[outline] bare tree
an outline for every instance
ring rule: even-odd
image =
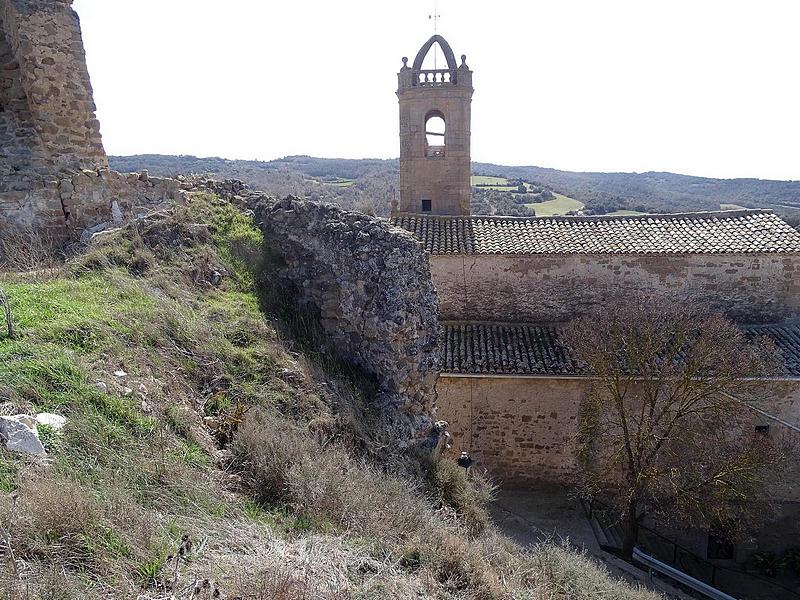
[[[13,325],[11,306],[9,300],[2,288],[0,288],[0,309],[3,310],[5,317],[7,336],[11,340],[14,336],[14,323]]]
[[[776,350],[769,339],[748,340],[741,330],[722,316],[708,315],[690,303],[679,303],[651,295],[612,300],[603,312],[577,319],[564,332],[565,341],[596,380],[582,406],[577,447],[581,466],[580,493],[587,498],[601,497],[616,509],[623,531],[623,553],[630,559],[642,520],[649,516],[661,521],[700,526],[720,524],[734,534],[764,510],[765,493],[774,483],[775,466],[783,461],[784,451],[768,437],[754,432],[752,411],[739,399],[758,397],[759,377],[776,367]]]

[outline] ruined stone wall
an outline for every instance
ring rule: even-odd
[[[85,57],[78,16],[71,8],[72,0],[0,0],[0,236],[18,229],[36,229],[56,238],[68,238],[83,230],[118,216],[120,207],[132,207],[154,197],[162,200],[174,196],[175,185],[136,181],[107,171],[107,158],[102,144]]]
[[[77,238],[85,229],[90,229],[107,222],[120,220],[168,201],[181,199],[181,182],[171,179],[149,177],[146,173],[125,175],[106,169],[95,170],[83,170],[72,173],[65,172],[33,189],[12,191],[0,193],[0,237],[7,231],[21,230],[26,231],[35,230],[46,234],[55,239]]]
[[[379,409],[392,438],[403,443],[429,442],[434,429],[432,419],[439,362],[437,303],[426,256],[420,244],[409,234],[390,227],[382,220],[324,205],[288,198],[281,201],[264,201],[256,206],[256,219],[264,232],[268,249],[280,257],[282,264],[277,273],[280,282],[289,283],[297,302],[314,308],[333,349],[344,359],[376,377],[380,387]]]
[[[0,51],[3,55],[4,85],[9,85],[13,101],[6,106],[4,112],[10,113],[1,141],[13,141],[15,146],[23,146],[31,150],[28,155],[17,150],[4,167],[18,169],[18,173],[29,171],[41,172],[107,166],[107,159],[102,144],[85,57],[78,16],[71,8],[72,0],[0,0],[0,29],[2,36]]]
[[[749,255],[688,255],[679,256],[627,255],[431,255],[430,261],[433,280],[438,292],[443,320],[563,322],[605,303],[610,294],[627,291],[657,291],[695,300],[713,310],[720,310],[739,322],[774,322],[800,313],[800,256],[795,254]]]
[[[454,376],[443,372],[437,385],[437,417],[448,422],[448,430],[452,438],[450,451],[455,457],[462,451],[468,451],[477,462],[476,466],[486,469],[491,477],[510,487],[542,481],[570,484],[575,476],[574,440],[577,430],[580,403],[589,391],[593,380],[586,378],[513,377],[512,376],[476,377]],[[800,425],[800,380],[765,381],[761,391],[765,399],[758,407],[773,415],[790,423]],[[783,501],[800,502],[800,474],[795,461],[790,469],[788,485],[775,486],[774,494]],[[799,436],[772,420],[753,414],[753,426],[770,424],[770,435]]]

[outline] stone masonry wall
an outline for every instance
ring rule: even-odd
[[[443,373],[437,385],[438,417],[448,422],[453,457],[466,450],[476,461],[476,467],[487,470],[490,477],[502,485],[511,487],[537,482],[569,483],[573,481],[576,466],[573,449],[580,403],[588,388],[588,380],[521,377],[453,377]]]
[[[562,322],[586,312],[589,308],[603,305],[609,295],[626,291],[657,291],[695,300],[713,310],[721,310],[739,322],[775,322],[800,313],[800,255],[789,254],[755,255],[688,255],[555,255],[551,256],[431,255],[430,260],[433,281],[439,293],[442,320]]]
[[[330,340],[330,345],[341,357],[376,377],[380,387],[378,402],[386,430],[393,439],[406,446],[421,444],[438,447],[441,431],[433,422],[436,380],[438,376],[438,348],[439,330],[436,294],[431,281],[427,258],[420,244],[408,233],[391,227],[384,221],[361,214],[344,211],[331,205],[322,205],[288,198],[281,201],[263,201],[255,206],[256,218],[264,233],[268,247],[283,260],[278,277],[296,292],[298,303],[312,306],[319,315],[320,323]]]
[[[5,21],[0,11],[0,192],[4,186],[3,181],[11,178],[21,171],[37,166],[42,166],[45,162],[44,151],[35,127],[22,80],[20,66],[5,30]]]
[[[575,480],[574,442],[577,431],[580,403],[589,391],[593,380],[586,378],[515,377],[465,377],[442,373],[437,386],[437,416],[447,422],[452,441],[451,454],[456,457],[461,451],[468,451],[475,459],[477,468],[485,468],[493,479],[509,488],[543,481],[569,484]],[[800,380],[765,381],[761,393],[765,399],[757,406],[771,415],[800,426]],[[789,486],[776,486],[772,493],[783,502],[800,502],[800,471],[795,463],[788,468]],[[753,414],[753,425],[770,425],[770,435],[800,436],[768,418]]]
[[[0,0],[0,236],[21,229],[34,229],[60,240],[73,237],[85,228],[115,219],[127,208],[175,197],[177,185],[165,181],[141,180],[110,172],[101,139],[85,57],[78,15],[71,8],[72,0]]]
[[[56,239],[77,238],[83,231],[111,221],[117,221],[137,213],[139,209],[149,208],[167,201],[181,199],[181,184],[178,180],[148,177],[147,173],[126,175],[105,169],[62,173],[34,189],[0,192],[0,237],[15,230],[40,231]]]
[[[4,40],[0,45],[0,51],[5,51],[4,70],[9,77],[15,101],[6,111],[18,114],[16,131],[6,130],[5,136],[13,135],[34,150],[33,160],[27,164],[11,164],[12,168],[35,171],[107,167],[107,159],[102,144],[85,57],[78,16],[71,8],[72,0],[0,0],[0,25]],[[20,127],[25,131],[22,139],[15,136]],[[32,127],[37,135],[32,137],[27,130]]]

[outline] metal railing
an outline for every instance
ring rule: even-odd
[[[636,546],[633,551],[633,560],[647,567],[651,574],[655,571],[692,590],[700,593],[712,600],[738,600],[729,595],[654,558],[643,552]]]
[[[721,591],[736,594],[739,600],[800,600],[800,591],[785,586],[777,582],[748,571],[716,564],[695,554],[695,553],[649,527],[640,525],[637,540],[637,547],[639,551],[657,561],[679,571],[685,575]],[[610,507],[599,501],[595,500],[586,507],[589,519],[595,518],[604,529],[614,529],[617,525],[609,520],[608,515],[612,512]]]

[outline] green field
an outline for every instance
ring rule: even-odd
[[[553,216],[564,215],[571,211],[582,209],[585,205],[581,202],[558,193],[555,193],[556,199],[544,202],[526,204],[526,206],[535,210],[536,216]]]
[[[496,191],[502,191],[515,192],[518,186],[505,178],[493,176],[471,176],[471,184],[473,187],[480,186],[480,189]],[[530,183],[525,183],[526,188],[529,192],[533,187]]]
[[[344,188],[345,187],[349,187],[354,184],[354,180],[350,179],[340,178],[331,178],[321,179],[311,178],[310,180],[321,184]]]
[[[740,205],[734,204],[725,203],[721,203],[720,205],[720,209],[723,210],[736,210],[745,209],[746,207]]]
[[[471,186],[484,185],[488,185],[507,186],[511,184],[506,178],[490,176],[471,176]]]
[[[632,216],[648,214],[640,211],[630,210],[618,210],[608,214],[608,216]]]

